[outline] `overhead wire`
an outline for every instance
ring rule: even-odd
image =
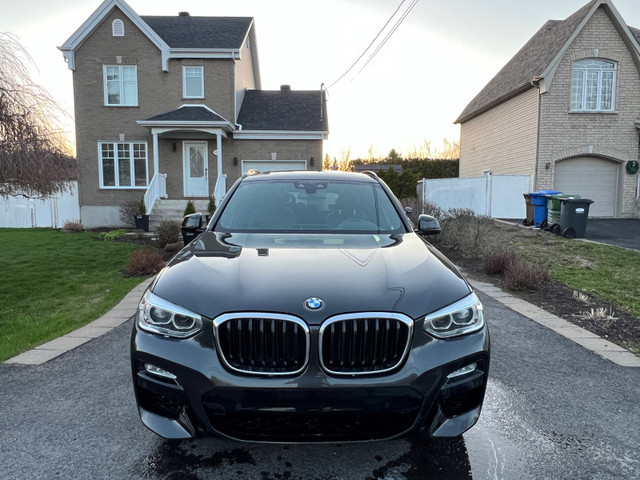
[[[392,20],[400,10],[406,0],[401,0],[399,5],[363,52],[343,74],[326,89],[330,89],[338,83],[350,72],[374,45],[380,36],[387,28]],[[377,46],[374,52],[370,55],[365,64],[356,74],[356,75],[360,73],[365,66],[369,63],[399,26],[418,1],[419,0],[413,0],[413,1],[409,8],[403,13],[401,17],[392,28],[390,32],[386,35],[381,44]]]
[[[401,24],[418,2],[420,0],[414,0],[411,4],[385,37],[382,41],[374,51],[369,57],[365,63],[360,69],[357,74],[361,73],[375,56],[383,47],[389,39]]]

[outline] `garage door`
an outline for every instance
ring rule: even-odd
[[[306,170],[306,161],[303,160],[299,161],[274,161],[244,160],[242,163],[242,172],[243,174],[252,169],[262,172],[275,171],[298,170]]]
[[[566,193],[575,194],[592,199],[594,203],[590,206],[589,216],[608,217],[615,216],[618,194],[619,164],[602,158],[594,157],[578,157],[556,162],[554,189]]]

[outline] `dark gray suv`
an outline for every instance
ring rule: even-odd
[[[235,183],[206,227],[198,213],[185,219],[183,233],[194,239],[160,272],[140,301],[131,340],[131,356],[134,388],[142,423],[164,438],[183,439],[208,433],[251,442],[339,442],[389,439],[418,431],[431,436],[459,436],[477,422],[482,407],[489,366],[489,337],[481,303],[459,271],[422,237],[441,231],[437,219],[421,214],[416,230],[387,186],[373,173],[279,172],[245,175]]]

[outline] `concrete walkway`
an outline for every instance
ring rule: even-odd
[[[140,298],[152,279],[144,281],[127,294],[124,299],[111,310],[96,320],[68,334],[39,346],[32,350],[23,353],[6,361],[7,364],[36,365],[42,364],[110,331],[126,322],[136,311]]]
[[[545,311],[506,292],[491,284],[470,279],[471,284],[479,291],[495,299],[514,311],[552,330],[604,358],[618,365],[626,367],[640,367],[640,358],[628,351],[590,332]],[[144,291],[150,283],[150,278],[136,287],[113,309],[95,321],[77,330],[10,359],[4,363],[10,364],[31,365],[40,365],[110,331],[130,319],[136,310],[140,299]]]

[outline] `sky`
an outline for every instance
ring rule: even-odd
[[[586,4],[588,0],[420,0],[404,21],[362,72],[358,67],[328,90],[329,140],[325,142],[325,152],[336,158],[350,152],[350,158],[387,155],[391,148],[405,154],[428,141],[435,147],[441,146],[443,138],[459,140],[459,126],[453,123],[464,108],[483,87],[548,19],[564,19]],[[254,16],[263,90],[276,90],[284,83],[296,90],[316,90],[333,84],[363,52],[399,5],[400,0],[182,0],[125,0],[140,15],[176,15],[180,11],[187,11],[194,16]],[[58,49],[92,13],[101,4],[100,0],[0,0],[0,31],[15,34],[34,60],[33,80],[46,88],[54,99],[72,115],[73,111],[72,74]],[[636,0],[614,0],[614,5],[628,24],[640,28],[640,2]],[[73,140],[73,125],[69,124],[70,135]],[[412,2],[407,0],[402,11]]]

